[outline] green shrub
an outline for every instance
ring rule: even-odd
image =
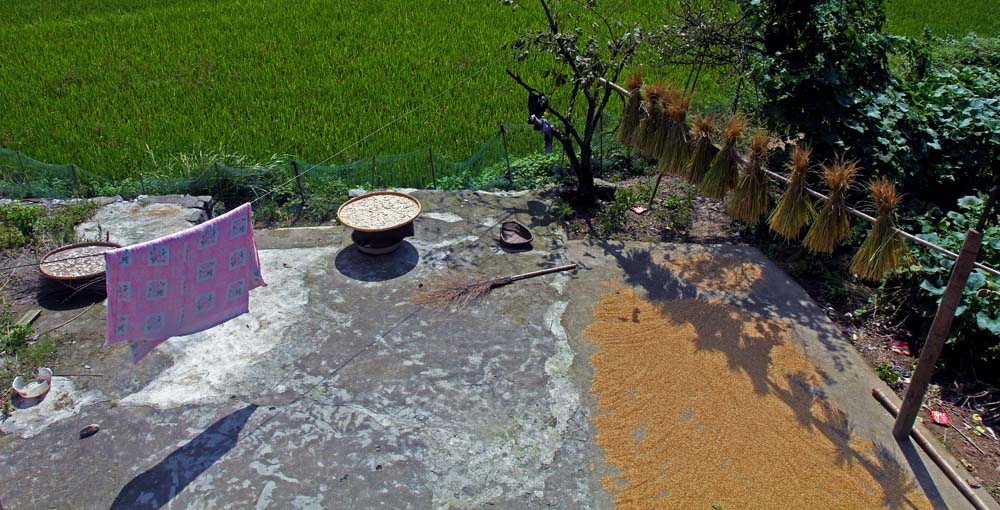
[[[75,242],[77,238],[74,229],[75,225],[87,220],[94,215],[97,205],[89,201],[82,201],[48,208],[38,205],[15,203],[0,206],[0,248],[7,249],[19,248],[28,244],[41,245],[60,245]]]
[[[899,372],[888,362],[878,362],[875,366],[876,371],[880,379],[884,381],[888,385],[892,386],[899,382],[900,376]]]
[[[954,366],[970,359],[978,366],[990,367],[1000,363],[1000,279],[977,270],[972,272],[964,290],[963,300],[958,308],[944,355],[945,362]],[[915,309],[918,313],[917,326],[922,332],[928,329],[939,304],[951,272],[953,260],[937,252],[913,247],[914,262],[898,277],[910,286],[918,288]],[[918,236],[955,252],[960,251],[967,229],[975,225],[983,209],[984,201],[981,197],[968,196],[958,200],[957,209],[941,216],[940,212],[927,213],[918,220],[922,233]],[[995,220],[985,231],[978,261],[992,267],[1000,267],[1000,227]],[[997,379],[997,373],[990,370],[981,373]]]
[[[949,35],[944,38],[936,38],[927,33],[928,59],[928,68],[933,71],[941,71],[968,66],[973,66],[989,68],[1000,68],[1000,37],[981,37],[974,33],[970,33],[960,38]]]

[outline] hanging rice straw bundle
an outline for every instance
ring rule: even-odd
[[[627,88],[631,94],[624,109],[619,129],[616,140],[621,144],[626,145],[634,143],[634,137],[640,121],[642,98],[641,92],[643,81],[640,67],[633,75],[629,77],[626,84]]]
[[[877,212],[877,218],[872,230],[852,260],[850,270],[861,278],[871,281],[879,281],[885,274],[893,271],[908,259],[905,240],[895,234],[895,209],[900,199],[894,183],[885,178],[871,182],[869,187]]]
[[[769,180],[763,170],[768,158],[771,139],[766,133],[757,132],[752,135],[747,155],[747,160],[738,184],[731,196],[728,205],[728,211],[731,217],[750,225],[756,225],[768,209],[768,188]]]
[[[667,95],[665,134],[659,157],[657,169],[660,174],[669,173],[679,176],[684,174],[690,155],[690,148],[687,138],[688,129],[686,118],[691,102],[691,98],[672,88]]]
[[[707,173],[698,185],[698,192],[709,198],[718,199],[724,198],[727,193],[737,185],[739,174],[739,159],[737,151],[737,145],[746,127],[746,120],[741,116],[737,114],[730,118],[723,132],[723,147],[712,161]]]
[[[802,229],[815,217],[815,210],[812,202],[805,192],[806,179],[810,166],[811,148],[799,145],[794,147],[790,160],[786,165],[789,171],[789,180],[786,190],[769,218],[769,225],[772,231],[784,238],[789,240],[798,239]]]
[[[641,119],[635,135],[635,144],[640,153],[646,156],[654,157],[653,148],[655,144],[656,135],[662,120],[662,102],[665,92],[664,86],[654,84],[646,87],[645,92],[645,99],[643,103],[644,114]]]
[[[693,137],[691,144],[690,158],[685,170],[685,176],[689,183],[697,185],[708,171],[711,163],[718,151],[714,144],[714,138],[717,132],[717,127],[712,116],[697,116],[694,121],[692,129]]]
[[[850,225],[848,213],[844,208],[845,195],[852,185],[858,169],[858,161],[844,161],[843,156],[838,156],[831,165],[823,165],[824,176],[830,191],[828,199],[821,207],[813,224],[803,241],[804,245],[812,251],[820,253],[832,253],[836,244],[848,236],[850,232]]]

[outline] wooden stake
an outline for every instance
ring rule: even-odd
[[[982,242],[982,233],[974,229],[969,229],[958,258],[953,266],[953,270],[925,342],[922,348],[918,365],[907,388],[901,408],[893,429],[894,436],[899,440],[908,437],[913,428],[915,420],[932,377],[955,315],[956,310],[963,297],[963,291],[976,259]]]
[[[992,210],[1000,198],[1000,185],[996,185],[993,189],[975,228],[969,229],[959,255],[953,266],[952,272],[921,353],[918,365],[907,388],[901,408],[893,429],[894,436],[898,439],[907,437],[912,429],[944,344],[947,338],[956,310],[962,299],[964,289],[980,249],[984,230],[992,217]]]
[[[973,506],[977,510],[991,510],[965,481],[933,446],[933,444],[918,430],[913,430],[907,435],[912,435],[912,437],[931,459],[944,473],[961,493]],[[873,389],[872,394],[883,406],[887,410],[895,416],[899,412],[894,404],[879,389]]]

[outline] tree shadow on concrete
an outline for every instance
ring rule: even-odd
[[[868,488],[878,492],[886,508],[922,508],[911,496],[922,490],[935,509],[947,507],[932,477],[915,451],[901,447],[903,456],[911,468],[907,471],[888,446],[873,442],[867,447],[854,436],[854,428],[846,413],[832,404],[820,384],[830,384],[830,376],[814,366],[819,381],[805,373],[785,374],[786,384],[778,384],[771,372],[773,349],[784,343],[785,328],[770,319],[749,324],[732,311],[730,306],[755,313],[763,318],[775,318],[791,327],[790,334],[796,334],[796,328],[813,331],[826,351],[813,354],[832,356],[834,368],[842,372],[846,370],[848,342],[832,327],[821,309],[803,296],[805,292],[794,292],[794,284],[764,259],[745,253],[748,258],[765,266],[765,276],[751,286],[748,292],[731,294],[704,292],[667,268],[649,249],[626,248],[623,243],[598,240],[596,246],[615,259],[625,274],[625,282],[644,291],[646,297],[674,322],[695,328],[697,349],[724,354],[730,369],[747,377],[756,393],[777,398],[793,413],[799,427],[818,430],[834,447],[836,465],[860,465],[880,486]],[[706,297],[720,301],[704,300],[704,305],[694,308],[670,307],[668,302]],[[739,253],[753,249],[736,246],[713,246],[710,253],[725,252]]]
[[[220,419],[182,447],[174,451],[155,466],[134,478],[121,489],[111,506],[111,510],[157,510],[165,506],[199,476],[236,446],[240,433],[256,409],[256,405],[251,404]]]

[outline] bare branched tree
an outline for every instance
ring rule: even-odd
[[[553,136],[564,148],[571,168],[578,180],[578,197],[582,203],[592,203],[596,198],[594,182],[592,143],[599,127],[599,121],[612,95],[612,90],[601,83],[602,78],[616,83],[632,59],[642,40],[642,29],[637,25],[626,27],[600,11],[597,0],[538,0],[544,14],[545,28],[525,31],[510,47],[516,52],[519,61],[542,55],[551,58],[553,65],[542,75],[552,83],[547,111],[558,121],[553,130]],[[508,69],[507,74],[519,85],[530,93],[543,94],[541,85],[532,85],[518,73]],[[578,14],[574,15],[563,11],[564,3],[573,7]],[[501,0],[505,4],[517,6],[516,0]]]
[[[659,29],[650,33],[651,44],[660,53],[660,64],[667,66],[687,66],[689,71],[684,87],[684,92],[689,93],[694,90],[704,67],[718,69],[738,78],[737,90],[733,100],[733,107],[735,111],[744,82],[750,71],[752,55],[761,51],[760,41],[756,40],[752,26],[748,19],[748,11],[739,9],[734,0],[678,0],[668,10],[668,21]]]

